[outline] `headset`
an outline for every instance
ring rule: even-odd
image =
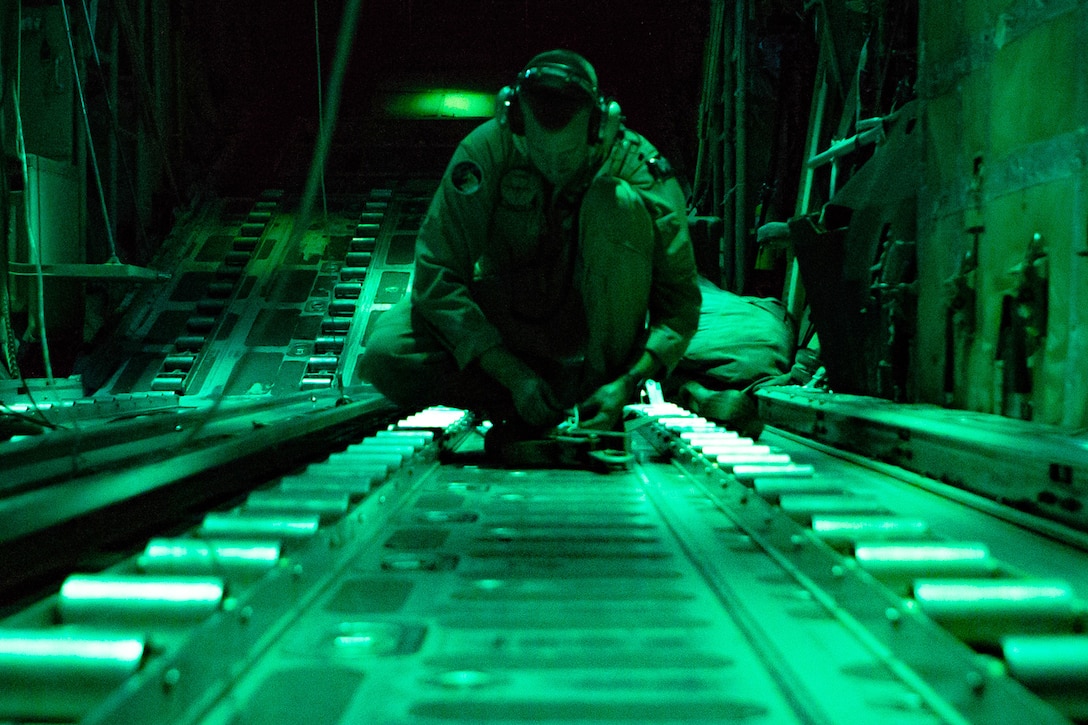
[[[514,85],[504,87],[499,93],[496,105],[498,122],[517,136],[525,136],[524,112],[521,106],[521,89],[535,84],[564,88],[575,88],[586,94],[591,100],[587,142],[591,147],[613,139],[619,131],[623,118],[621,108],[615,100],[605,98],[599,95],[594,71],[591,65],[580,56],[569,51],[549,51],[534,58],[518,76]]]

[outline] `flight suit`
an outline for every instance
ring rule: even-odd
[[[479,368],[477,358],[493,346],[504,344],[546,380],[566,407],[581,401],[597,387],[621,375],[646,349],[669,371],[678,363],[698,325],[700,297],[682,190],[655,149],[637,133],[625,129],[563,193],[555,190],[533,166],[512,133],[492,119],[471,132],[456,149],[426,214],[417,239],[412,295],[382,315],[370,336],[359,367],[361,376],[394,402],[413,409],[438,404],[502,412],[511,410],[509,394]]]

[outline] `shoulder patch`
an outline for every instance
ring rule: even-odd
[[[456,191],[464,195],[470,195],[476,193],[483,184],[483,171],[475,161],[465,160],[456,164],[451,171],[450,180]]]

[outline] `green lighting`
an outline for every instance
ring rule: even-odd
[[[163,579],[101,579],[72,577],[68,579],[62,587],[61,596],[69,600],[120,601],[134,606],[141,602],[175,602],[179,603],[202,602],[215,602],[221,599],[224,591],[221,581],[194,578],[169,580]]]
[[[915,590],[916,600],[938,602],[1043,602],[1053,600],[1068,600],[1072,598],[1072,592],[1066,585],[1055,583],[927,583],[916,586]]]
[[[825,517],[813,518],[812,527],[817,534],[828,536],[836,535],[845,536],[877,536],[881,537],[893,535],[902,536],[919,536],[928,533],[928,526],[923,520],[876,518],[863,517],[839,518],[829,516]]]
[[[880,545],[876,546],[859,546],[855,554],[857,560],[888,562],[933,562],[974,561],[987,559],[989,555],[987,549],[982,546],[915,545]]]
[[[93,638],[34,632],[17,632],[0,637],[0,659],[5,659],[13,655],[54,659],[61,658],[75,662],[90,660],[122,661],[139,660],[142,656],[144,648],[143,640],[133,637],[104,635]]]
[[[495,108],[495,95],[491,93],[454,89],[426,89],[415,92],[408,92],[391,95],[385,104],[385,110],[393,116],[408,118],[480,118],[493,116]]]

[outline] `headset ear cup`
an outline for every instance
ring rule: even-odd
[[[597,110],[598,124],[596,139],[597,143],[603,142],[608,143],[612,141],[620,131],[623,119],[622,110],[619,104],[614,100],[603,100]]]
[[[512,94],[507,105],[507,124],[513,134],[517,136],[525,136],[525,131],[524,116],[520,104],[520,100],[516,89]]]
[[[517,97],[517,88],[510,86],[506,86],[500,90],[496,100],[496,117],[501,127],[508,128],[516,135],[524,135],[524,126]]]
[[[604,99],[598,99],[598,102],[591,107],[589,116],[587,142],[591,147],[601,142],[602,123],[605,107],[605,103]]]

